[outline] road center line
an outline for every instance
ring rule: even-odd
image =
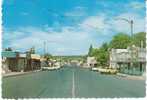
[[[75,81],[74,76],[74,72],[73,70],[73,73],[72,77],[73,75],[72,80],[72,98],[76,97],[75,96]]]

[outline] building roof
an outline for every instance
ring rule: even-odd
[[[36,54],[31,54],[31,59],[35,59],[38,60],[36,59],[40,60],[40,55]]]
[[[2,57],[15,58],[17,54],[16,52],[12,51],[2,51],[1,56],[2,54]]]
[[[129,52],[129,48],[125,49],[112,49],[113,54],[114,53],[119,53],[117,54],[121,53],[125,53]],[[140,52],[146,52],[146,50],[147,49],[143,48],[136,47],[136,49]],[[133,50],[134,50],[134,49],[133,48]]]
[[[128,52],[128,49],[116,49],[116,53]]]
[[[19,54],[19,57],[24,58],[26,58],[26,54]]]
[[[95,58],[96,57],[87,57],[87,63],[91,63],[96,64],[97,62]]]

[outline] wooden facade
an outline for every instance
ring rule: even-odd
[[[36,54],[32,54],[28,55],[30,56],[29,58],[27,54],[23,54],[18,52],[9,51],[5,51],[3,52],[2,53],[2,60],[3,58],[2,66],[3,70],[9,69],[9,70],[13,72],[16,71],[14,72],[26,71],[37,70],[41,68],[40,61],[40,56]]]

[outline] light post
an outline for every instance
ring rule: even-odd
[[[133,36],[133,22],[134,24],[133,20],[129,20],[125,18],[118,18],[115,20],[122,20],[130,24],[130,28],[131,36]]]
[[[125,18],[118,18],[115,20],[122,20],[130,24],[130,29],[131,37],[133,38],[133,22],[134,24],[133,20],[129,20]],[[132,48],[133,50],[133,40],[132,38],[131,45],[130,49],[131,47],[130,51],[131,50],[130,54],[131,56],[131,60],[130,67],[128,65],[128,69],[129,71],[131,66],[132,68],[133,66],[133,56],[132,52],[133,54]]]

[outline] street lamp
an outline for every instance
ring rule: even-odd
[[[131,29],[130,32],[131,32],[131,35],[133,37],[133,20],[129,20],[124,18],[117,18],[116,20],[123,20],[130,24],[130,29]],[[132,56],[134,55],[132,53],[133,52],[132,49],[133,49],[133,43],[132,43],[132,47],[131,47],[131,65],[130,66],[133,67],[133,57]],[[132,41],[133,42],[133,41]],[[129,68],[128,69],[129,69]]]
[[[115,20],[121,20],[125,21],[130,24],[130,27],[131,31],[130,29],[131,35],[132,37],[133,35],[133,22],[134,24],[133,20],[129,20],[125,18],[118,18]]]

